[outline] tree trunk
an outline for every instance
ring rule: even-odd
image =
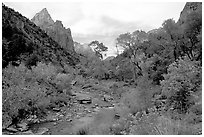
[[[133,72],[132,70],[133,74],[133,78],[135,85],[136,83],[136,71],[133,63]]]

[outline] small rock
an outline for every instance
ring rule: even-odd
[[[37,131],[36,135],[42,135],[50,130],[46,128],[41,128]]]
[[[80,100],[79,103],[82,104],[91,104],[92,102],[93,101],[86,99],[88,100],[83,99],[85,100]]]
[[[29,131],[22,132],[22,135],[34,135],[34,134],[31,130],[27,130]]]
[[[96,107],[97,106],[92,106],[90,107],[94,109]]]
[[[89,113],[91,113],[91,111],[89,110],[86,111]]]
[[[39,123],[42,122],[46,122],[48,120],[46,119],[41,119],[40,118]]]
[[[87,84],[83,86],[82,89],[91,88],[93,86],[89,84]]]
[[[110,106],[108,106],[108,109],[114,109],[116,107]]]
[[[57,122],[54,122],[53,124],[54,126],[57,125]]]
[[[98,112],[99,111],[99,107],[96,107],[94,110],[94,112]]]
[[[62,114],[60,114],[59,117],[64,117],[64,115]]]
[[[67,119],[66,121],[70,122],[74,120],[71,119]]]
[[[12,127],[9,127],[5,129],[8,131],[11,132],[18,132],[18,130]]]
[[[61,109],[57,108],[53,108],[53,111],[59,112]]]
[[[17,125],[18,129],[22,132],[23,131],[29,130],[28,129],[27,123],[20,123],[18,124]]]
[[[41,121],[38,119],[33,119],[33,123],[39,123]]]
[[[77,82],[76,80],[73,80],[70,84],[74,86]]]
[[[57,118],[53,118],[52,121],[58,121],[58,119]]]
[[[79,102],[76,100],[74,100],[73,103],[75,103],[75,104]]]
[[[103,100],[107,102],[111,101],[112,100],[114,99],[110,96],[106,95],[105,94]]]
[[[38,117],[35,115],[32,117],[36,119]]]
[[[121,118],[120,117],[120,115],[119,114],[115,114],[114,118],[117,119]]]

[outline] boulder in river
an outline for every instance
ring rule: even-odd
[[[82,88],[82,89],[91,88],[93,86],[90,84],[85,84]]]
[[[15,133],[15,132],[19,132],[18,131],[16,128],[12,127],[9,127],[5,129],[7,130],[7,131]]]
[[[81,100],[78,100],[80,104],[91,104],[92,103],[91,99],[85,99]]]
[[[17,123],[18,130],[22,132],[25,131],[29,130],[28,129],[28,124],[26,123],[19,123],[18,125]]]
[[[103,98],[104,101],[108,102],[114,99],[112,97],[108,95],[104,95]]]
[[[92,99],[91,96],[84,94],[80,94],[78,95],[77,96],[77,101],[81,104],[91,104],[92,103]]]
[[[54,111],[58,112],[62,110],[58,108],[53,108],[53,112]]]

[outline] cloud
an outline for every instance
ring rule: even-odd
[[[141,21],[121,21],[124,19],[117,20],[113,18],[107,16],[103,16],[101,19],[101,21],[106,29],[107,30],[103,33],[107,34],[105,33],[111,34],[109,33],[117,34],[117,35],[121,33],[130,32],[140,29],[138,30],[142,30],[141,29],[146,31],[152,28],[150,25],[147,25],[145,24]]]

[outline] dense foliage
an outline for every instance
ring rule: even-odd
[[[164,74],[164,79],[162,82],[162,86],[161,84],[163,94],[167,97],[167,104],[169,105],[180,112],[186,112],[189,108],[189,107],[193,105],[197,99],[196,97],[201,94],[201,68],[199,65],[199,62],[193,61],[191,61],[187,58],[183,58],[185,59],[180,59],[173,63],[168,67],[168,72],[165,76]]]
[[[2,100],[3,108],[2,106],[3,121],[7,121],[9,124],[15,124],[21,120],[31,115],[36,115],[37,117],[41,117],[46,115],[48,109],[55,107],[59,107],[65,105],[70,105],[68,104],[70,97],[70,83],[72,79],[68,74],[63,74],[58,71],[51,63],[47,65],[42,63],[38,63],[36,67],[29,69],[23,64],[21,64],[17,67],[10,65],[5,69],[3,71],[3,81]],[[9,118],[11,121],[6,120]]]

